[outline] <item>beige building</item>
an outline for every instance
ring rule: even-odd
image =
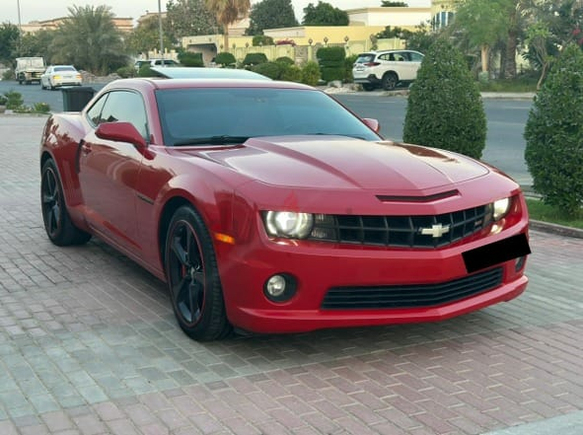
[[[42,29],[47,30],[54,30],[58,28],[64,21],[68,19],[67,17],[61,17],[48,20],[36,21],[32,21],[26,24],[22,24],[21,27],[22,31],[26,33],[29,32],[35,32]],[[133,28],[133,18],[114,17],[113,20],[114,24],[117,28],[123,32],[130,32]]]

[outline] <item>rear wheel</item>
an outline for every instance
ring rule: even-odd
[[[398,78],[396,74],[393,72],[388,72],[383,76],[382,81],[382,85],[384,90],[394,90],[398,82]]]
[[[41,171],[41,203],[44,226],[49,239],[56,245],[61,246],[76,245],[83,244],[90,240],[91,236],[90,234],[77,228],[71,221],[65,202],[62,187],[56,166],[53,160],[49,159],[44,164]]]
[[[187,335],[196,340],[208,341],[222,338],[229,334],[232,328],[227,319],[217,262],[212,243],[211,237],[200,215],[191,206],[182,206],[176,211],[171,220],[168,231],[165,244],[165,264],[167,277],[173,309],[179,325]]]

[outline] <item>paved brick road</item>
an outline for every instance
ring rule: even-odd
[[[163,284],[97,240],[78,248],[58,248],[49,244],[42,227],[39,204],[38,142],[44,118],[0,115],[0,434],[205,434],[478,434],[583,410],[583,241],[532,232],[532,256],[528,267],[531,283],[526,293],[517,300],[453,320],[435,324],[330,331],[288,336],[239,337],[205,345],[190,340],[177,328]]]

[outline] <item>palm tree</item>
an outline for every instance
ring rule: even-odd
[[[247,14],[250,8],[250,0],[205,0],[205,3],[208,10],[215,14],[218,23],[222,25],[224,30],[224,46],[225,51],[229,51],[228,26],[237,21],[239,16]]]
[[[77,6],[69,7],[69,15],[58,28],[51,47],[53,53],[52,60],[55,63],[75,64],[78,68],[84,69],[96,74],[108,74],[110,70],[124,65],[124,46],[121,33],[116,27],[113,21],[113,15],[108,6],[101,5],[97,7],[89,6],[81,7]]]

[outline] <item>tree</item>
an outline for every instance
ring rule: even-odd
[[[11,63],[15,56],[19,38],[19,31],[18,27],[10,23],[3,23],[0,27],[0,62]]]
[[[247,35],[258,35],[262,34],[264,29],[269,29],[290,27],[297,26],[298,22],[295,16],[291,0],[264,0],[253,5],[250,14],[250,25],[246,32]]]
[[[316,7],[311,3],[303,9],[304,13],[304,18],[301,24],[308,26],[347,26],[349,23],[349,18],[346,12],[337,8],[326,2],[319,1]]]
[[[21,41],[20,56],[39,56],[44,57],[46,63],[48,64],[52,63],[52,57],[50,48],[55,35],[55,30],[41,29],[40,30],[23,34]]]
[[[250,0],[205,0],[206,8],[214,14],[218,23],[222,25],[224,34],[224,44],[225,50],[229,50],[229,36],[228,27],[238,19],[239,17],[247,14],[250,8]]]
[[[126,47],[133,53],[147,53],[155,49],[159,49],[160,45],[159,22],[159,18],[156,16],[151,16],[146,18],[138,24],[126,38]],[[170,47],[172,44],[172,40],[168,32],[168,18],[163,21],[163,41],[164,47]]]
[[[481,63],[483,72],[489,72],[489,58],[492,47],[500,40],[508,35],[510,23],[508,19],[508,13],[507,6],[512,0],[491,0],[487,1],[479,0],[467,0],[458,7],[452,28],[454,32],[460,32],[467,38],[470,45],[479,48],[481,52]]]
[[[486,133],[486,119],[480,93],[461,53],[444,38],[440,38],[431,45],[423,60],[415,81],[410,90],[405,120],[403,136],[405,142],[446,149],[464,154],[474,158],[480,158],[485,145]]]
[[[187,36],[206,35],[210,35],[218,33],[218,25],[216,17],[206,6],[204,0],[169,0],[166,6],[167,10],[166,17],[168,25],[168,34],[174,40],[178,40],[183,37]]]
[[[381,7],[408,7],[408,5],[406,2],[396,1],[382,0],[381,3]]]
[[[69,15],[57,29],[51,48],[54,54],[53,61],[57,63],[74,64],[79,68],[84,69],[96,74],[104,75],[122,66],[127,63],[124,53],[124,48],[121,33],[114,24],[113,17],[109,7],[103,5],[98,7],[90,6],[81,7],[77,6],[69,7]]]
[[[583,204],[583,127],[583,74],[583,53],[577,43],[571,43],[563,51],[555,62],[547,79],[536,97],[527,121],[524,135],[526,140],[525,159],[533,180],[533,188],[541,194],[545,202],[559,208],[568,214],[573,215],[580,211]]]
[[[540,71],[538,86],[539,90],[552,62],[559,54],[561,47],[566,47],[569,43],[574,42],[581,46],[583,45],[582,33],[583,25],[583,4],[578,3],[574,0],[553,1],[549,0],[542,0],[535,3],[531,10],[533,23],[528,28],[526,32],[526,43],[528,50],[523,55],[535,69]]]

